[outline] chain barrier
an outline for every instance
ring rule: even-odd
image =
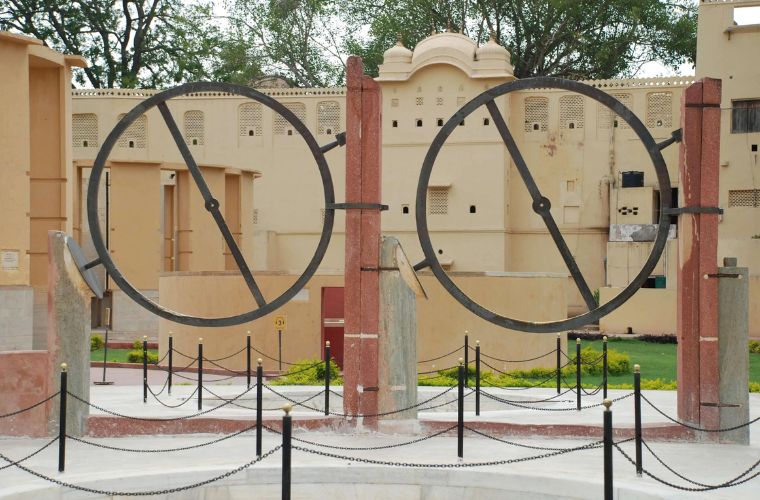
[[[257,384],[254,384],[242,393],[241,393],[230,400],[218,406],[192,414],[178,417],[166,418],[138,417],[121,414],[99,406],[89,401],[85,400],[69,391],[67,391],[67,394],[79,402],[104,413],[123,418],[140,421],[157,421],[162,422],[184,420],[204,415],[231,404],[235,401],[255,388]]]
[[[604,382],[602,381],[599,386],[598,386],[590,392],[585,390],[581,385],[581,390],[584,394],[588,396],[592,396],[596,395],[600,392],[604,385]]]
[[[369,451],[401,447],[425,441],[441,435],[456,429],[458,425],[454,425],[450,427],[429,435],[409,441],[401,443],[389,445],[384,445],[368,447],[355,447],[331,445],[310,441],[292,436],[292,440],[311,445],[326,448],[343,450],[348,451]],[[264,425],[263,428],[275,434],[281,435],[282,432]]]
[[[417,362],[417,364],[421,364],[439,360],[456,353],[464,348],[461,346],[456,349],[450,352],[432,359],[422,360]]]
[[[548,352],[539,356],[532,358],[520,360],[510,360],[497,358],[489,355],[481,351],[481,356],[496,361],[508,363],[517,363],[534,361],[550,355],[556,353],[556,348]]]
[[[158,395],[153,392],[148,385],[148,392],[153,396],[155,400],[163,406],[169,408],[178,408],[184,405],[193,400],[192,398],[197,394],[198,388],[197,386],[191,394],[182,402],[176,405],[173,405],[165,403],[158,398]]]
[[[241,430],[210,441],[198,444],[181,447],[164,449],[139,449],[120,447],[116,447],[90,441],[66,434],[67,439],[71,439],[80,443],[99,448],[115,451],[134,453],[164,453],[191,450],[208,446],[227,440],[245,433],[256,428],[255,424]]]
[[[331,389],[330,388],[329,392],[334,395],[343,399],[344,398],[343,394],[338,392]]]
[[[281,395],[290,402],[296,405],[305,406],[302,404],[310,401],[323,394],[324,394],[324,390],[319,392],[300,402],[298,402],[291,400],[284,396]],[[239,403],[231,403],[237,407],[254,411],[256,410],[256,408],[243,405]],[[203,388],[213,396],[221,400],[226,400],[226,398],[218,395],[210,390],[206,387]],[[271,411],[282,410],[281,406],[270,408],[262,408],[262,411]],[[314,411],[323,411],[318,409],[317,409]],[[310,409],[312,407],[305,407]],[[264,387],[268,387],[265,384]]]
[[[210,359],[205,357],[204,358],[205,361],[214,362],[219,361],[223,361],[231,358],[243,352],[247,349],[247,346],[242,348],[236,352],[226,356],[219,358]]]
[[[244,371],[236,371],[223,366],[218,364],[214,361],[206,358],[204,356],[204,361],[208,362],[212,365],[226,372],[234,374],[233,378],[237,376],[246,376],[248,372]]]
[[[446,463],[419,463],[377,460],[359,457],[353,457],[336,454],[319,450],[315,450],[294,445],[292,449],[308,453],[337,459],[370,464],[398,467],[431,468],[465,468],[486,466],[503,465],[531,461],[594,448],[600,445],[603,441],[598,441],[593,443],[573,448],[569,448],[561,451],[555,451],[533,456],[509,459],[464,463],[466,462]]]
[[[418,372],[417,375],[423,375],[436,374],[442,371],[452,370],[453,369],[457,369],[459,365],[456,365],[445,368],[435,369],[430,371]],[[431,379],[436,377],[430,377]]]
[[[233,475],[262,461],[281,449],[283,445],[278,445],[264,454],[236,468],[214,477],[188,485],[160,490],[146,491],[118,491],[104,490],[73,484],[50,477],[30,469],[20,464],[15,464],[15,466],[24,471],[46,481],[65,487],[81,491],[110,497],[121,496],[141,496],[166,495],[194,489],[226,478]],[[0,456],[3,460],[10,461],[1,452]]]
[[[148,387],[149,391],[156,397],[162,394],[165,389],[167,388],[169,378],[167,374],[167,376],[160,391],[157,393],[153,393],[148,384]]]
[[[167,351],[162,358],[153,363],[149,363],[157,366],[167,358],[169,353]]]
[[[49,401],[60,394],[60,391],[57,392],[50,395],[46,398],[28,407],[11,412],[6,414],[0,415],[0,419],[9,417],[17,415],[31,410]]]
[[[504,439],[489,435],[468,426],[463,427],[476,434],[495,441],[518,447],[543,451],[564,451],[570,448],[562,448],[546,447],[536,446],[518,443],[510,441]],[[604,445],[600,440],[593,443],[587,443],[590,445],[595,445],[591,448],[600,448]]]
[[[538,383],[518,388],[514,388],[511,390],[523,390],[540,387],[544,384],[550,381],[556,380],[556,373],[553,373],[552,375]],[[484,365],[503,375],[511,376],[509,373],[500,371],[484,361],[481,361]],[[492,387],[501,387],[499,388],[510,389],[507,387],[503,387],[494,385],[487,382],[481,379],[481,384],[485,382],[488,385]]]
[[[296,364],[297,363],[292,363],[281,360],[278,359],[268,355],[259,350],[252,346],[251,347],[252,351],[253,350],[264,357],[273,361],[276,361],[285,365],[292,366]]]
[[[713,433],[727,432],[743,428],[753,424],[760,420],[760,416],[745,423],[737,425],[732,427],[715,429],[708,429],[690,425],[682,422],[668,415],[661,410],[650,401],[642,393],[640,397],[661,415],[673,422],[687,428],[698,431],[705,432],[715,432]]]
[[[709,485],[698,487],[687,487],[670,482],[655,475],[642,467],[642,472],[654,480],[662,484],[681,491],[698,492],[710,491],[735,486],[748,482],[756,477],[760,476],[760,470],[750,476],[745,477],[760,464],[760,460],[738,476],[726,482],[716,485]],[[612,444],[629,462],[635,466],[636,462],[620,447],[618,443]],[[686,479],[693,484],[698,484],[688,479]]]
[[[533,407],[502,399],[497,396],[494,396],[486,392],[481,390],[481,394],[493,400],[501,402],[513,406],[532,410],[556,412],[561,411],[579,411],[577,407],[557,408],[551,408]],[[597,403],[595,404],[581,406],[580,411],[596,407],[602,406],[604,403]],[[619,401],[627,398],[633,396],[633,392],[627,394],[611,400],[613,402]]]
[[[491,394],[491,399],[507,404],[514,403],[533,404],[537,403],[550,402],[573,402],[570,400],[560,400],[556,399],[563,396],[572,391],[569,389],[561,393],[548,398],[537,400],[523,401],[511,400],[505,399],[495,395]],[[481,394],[486,394],[486,392],[481,390]]]
[[[590,362],[584,362],[581,358],[581,364],[587,366],[594,366],[598,364],[603,361],[604,355],[605,354],[603,354],[594,360]]]
[[[313,364],[302,369],[298,370],[294,372],[288,372],[282,373],[278,375],[270,377],[267,377],[267,379],[271,380],[288,377],[294,375],[313,369],[319,366],[323,365],[324,361],[320,361]]]
[[[18,460],[12,461],[5,457],[2,457],[8,464],[0,467],[0,471],[22,463],[35,456],[49,447],[57,441],[58,437],[57,436],[50,441],[39,449],[24,457]]]

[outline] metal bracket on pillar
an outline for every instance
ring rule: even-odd
[[[321,153],[325,153],[337,147],[346,145],[346,135],[345,131],[340,133],[335,135],[336,140],[321,147],[320,148]]]
[[[713,273],[709,274],[705,274],[703,279],[718,278],[725,278],[738,279],[742,279],[742,275],[737,273]]]
[[[682,142],[683,136],[682,131],[683,130],[679,128],[671,133],[671,137],[668,139],[657,144],[658,150],[662,150],[673,144],[677,142],[678,143]]]
[[[364,210],[375,210],[386,211],[389,209],[388,205],[381,204],[377,203],[331,203],[327,204],[326,208],[330,210],[338,210],[336,209],[347,210],[355,209]]]
[[[662,211],[666,215],[698,214],[716,214],[721,215],[725,212],[722,208],[718,207],[707,207],[692,206],[688,207],[679,207],[667,208]]]

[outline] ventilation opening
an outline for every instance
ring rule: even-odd
[[[84,140],[82,143],[82,147],[88,147],[88,143],[89,144],[87,140]]]
[[[392,126],[393,128],[397,128],[398,126],[398,122],[397,120],[393,120],[392,122]]]
[[[417,119],[416,122],[416,126],[418,127],[422,127],[423,125],[423,120],[419,119]]]
[[[618,120],[616,119],[615,118],[613,125],[614,128],[618,128],[619,124]]]
[[[294,135],[293,134],[293,131],[290,129],[287,130],[287,135],[290,136]]]
[[[135,142],[132,140],[131,139],[128,143],[128,147],[130,148],[134,148],[135,146]]]
[[[443,253],[443,250],[442,249],[438,249],[437,253],[440,255],[444,254]]]
[[[409,205],[402,205],[402,213],[405,214],[409,214]]]
[[[192,145],[198,145],[198,140],[196,139],[192,139]]]
[[[536,131],[540,130],[540,124],[536,123],[534,123],[533,126],[533,130]]]
[[[471,214],[475,214],[477,211],[476,205],[470,205],[469,209],[469,213]]]
[[[484,118],[483,121],[483,125],[486,126],[490,125],[490,119],[488,118]]]
[[[437,125],[438,127],[442,127],[443,125],[443,119],[439,118],[437,120]]]
[[[254,136],[254,132],[253,130],[249,130],[248,132],[248,136]]]
[[[568,124],[568,128],[571,129],[575,129],[575,124],[573,122],[569,122]]]
[[[758,145],[756,144],[752,144],[751,147],[751,151],[754,152],[758,152]]]
[[[333,134],[332,133],[332,129],[328,128],[326,130],[326,134],[329,135]]]

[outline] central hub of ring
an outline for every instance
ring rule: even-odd
[[[532,207],[535,212],[540,215],[544,215],[550,212],[551,207],[551,203],[549,199],[545,197],[541,197],[541,198],[533,201]]]
[[[219,201],[214,198],[212,198],[205,202],[205,207],[207,211],[211,211],[216,209],[220,207]]]

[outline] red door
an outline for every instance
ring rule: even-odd
[[[325,341],[329,341],[331,345],[331,355],[342,370],[343,364],[344,326],[344,291],[343,287],[324,287],[322,290],[322,306],[321,310],[322,330],[322,346]]]

